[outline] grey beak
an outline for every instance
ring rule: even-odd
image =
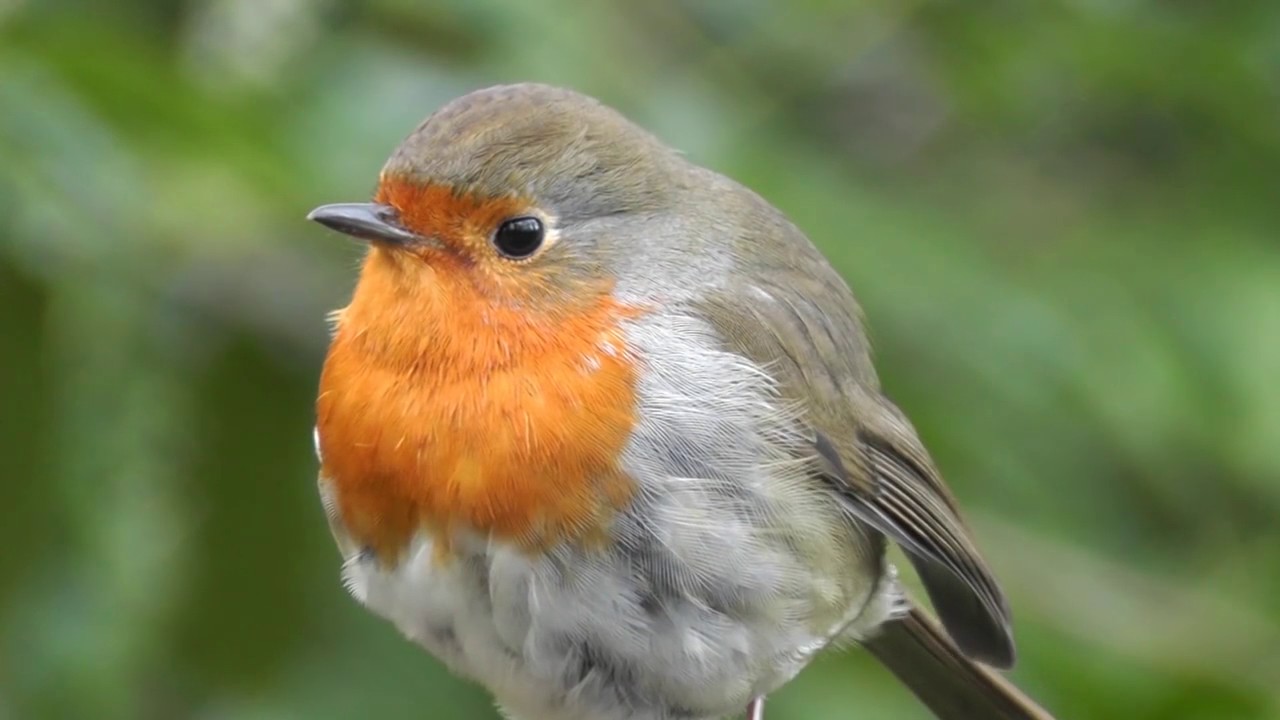
[[[307,215],[307,219],[317,222],[333,230],[354,237],[374,242],[400,246],[406,246],[422,242],[423,238],[403,227],[399,221],[398,212],[392,207],[376,203],[339,203],[324,205],[316,208]]]

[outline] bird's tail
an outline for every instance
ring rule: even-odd
[[[965,657],[937,624],[920,609],[913,607],[902,618],[885,623],[876,636],[863,642],[870,652],[896,676],[941,720],[1054,720],[1053,716],[1025,695],[998,673]]]

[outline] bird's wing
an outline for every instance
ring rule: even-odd
[[[785,398],[801,401],[812,435],[812,450],[823,468],[821,480],[830,484],[852,515],[898,543],[909,555],[949,635],[968,656],[997,667],[1009,667],[1015,660],[1008,606],[1000,588],[977,549],[954,500],[909,421],[879,390],[855,301],[845,284],[824,264],[813,272],[773,270],[761,280],[715,293],[699,302],[701,314],[718,330],[726,347],[768,367]]]

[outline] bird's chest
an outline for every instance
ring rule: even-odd
[[[401,553],[423,529],[448,542],[459,531],[470,530],[527,547],[552,545],[603,525],[612,511],[627,502],[633,487],[618,461],[635,421],[636,370],[616,328],[601,318],[570,321],[548,340],[533,329],[495,311],[463,311],[455,324],[468,327],[467,317],[477,325],[469,333],[452,326],[448,333],[432,335],[422,348],[403,354],[373,340],[364,322],[354,301],[326,359],[317,406],[317,435],[322,454],[322,473],[332,482],[335,508],[352,539],[387,560]]]

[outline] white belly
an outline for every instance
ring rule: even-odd
[[[882,577],[838,584],[808,575],[804,557],[787,560],[785,551],[748,558],[722,557],[721,567],[741,577],[694,577],[671,558],[642,560],[644,553],[665,554],[663,549],[588,551],[565,549],[534,559],[509,546],[476,538],[454,542],[455,557],[442,561],[435,556],[430,538],[420,536],[395,568],[381,569],[372,555],[356,552],[347,558],[342,575],[354,597],[459,673],[487,686],[506,710],[520,720],[665,720],[721,717],[741,711],[751,698],[769,693],[793,677],[832,637],[862,638],[890,615],[898,590],[888,567]],[[707,548],[718,544],[708,536]]]

